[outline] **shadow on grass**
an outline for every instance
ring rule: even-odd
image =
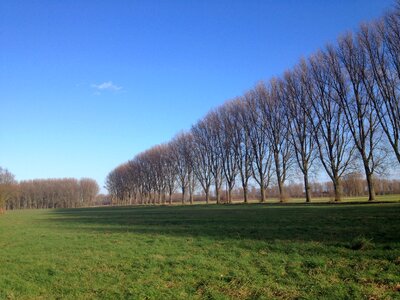
[[[370,239],[376,244],[386,244],[400,241],[400,204],[352,205],[294,205],[290,204],[282,205],[214,205],[139,207],[112,207],[69,209],[60,209],[49,212],[50,216],[49,221],[58,226],[72,230],[84,230],[109,233],[124,233],[128,232],[153,235],[165,235],[195,237],[207,237],[218,240],[230,239],[313,241],[332,244],[347,243],[358,237],[364,237]]]

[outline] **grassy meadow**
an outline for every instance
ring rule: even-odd
[[[377,204],[350,204],[338,205],[322,204],[212,205],[140,207],[110,207],[79,209],[10,211],[0,217],[0,299],[250,299],[394,299],[400,297],[400,203],[381,203]]]

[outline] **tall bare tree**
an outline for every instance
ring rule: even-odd
[[[290,141],[290,125],[288,122],[285,103],[287,102],[283,82],[280,80],[272,79],[268,86],[264,85],[259,85],[257,88],[258,99],[265,125],[264,129],[264,133],[268,139],[271,153],[272,152],[274,161],[276,178],[279,191],[279,198],[282,203],[287,197],[284,189],[284,185],[287,178],[288,172],[292,164],[292,149]]]
[[[381,126],[394,152],[399,163],[400,163],[400,150],[399,146],[400,142],[400,91],[399,89],[400,83],[400,19],[392,13],[387,15],[384,19],[369,26],[367,25],[362,26],[358,36],[359,44],[367,57],[366,62],[367,66],[361,70],[363,83],[370,98]]]
[[[308,75],[304,80],[307,94],[312,104],[313,110],[308,114],[309,120],[312,124],[320,161],[333,183],[335,197],[335,201],[340,201],[342,198],[342,186],[341,181],[343,176],[349,169],[352,165],[355,150],[342,107],[339,103],[337,95],[333,87],[327,55],[323,52],[319,52],[310,58]]]
[[[156,183],[151,164],[151,159],[149,159],[147,150],[137,155],[135,159],[138,164],[140,170],[140,174],[142,182],[142,199],[143,199],[142,203],[145,204],[155,203],[154,199],[155,195]]]
[[[191,131],[193,138],[193,171],[205,194],[206,200],[207,205],[210,199],[210,187],[212,182],[213,176],[213,161],[213,155],[210,143],[209,142],[209,131],[206,124],[204,120],[200,120],[197,124],[193,126]]]
[[[234,140],[239,137],[235,133],[237,125],[235,116],[236,108],[233,102],[229,101],[219,108],[217,112],[218,122],[218,131],[217,138],[219,146],[221,152],[222,168],[226,183],[228,192],[227,199],[230,204],[232,201],[232,191],[235,185],[236,179],[238,172],[238,152],[236,148],[238,145],[238,141]]]
[[[190,133],[181,133],[176,136],[173,140],[171,144],[172,150],[172,155],[174,156],[175,164],[177,175],[178,182],[181,189],[181,201],[184,205],[185,199],[186,191],[189,185],[189,175],[191,168],[190,151],[189,146],[190,140],[189,142],[190,136],[189,138]]]
[[[252,145],[250,139],[251,124],[248,106],[248,102],[241,98],[237,98],[231,102],[232,108],[230,112],[232,113],[234,122],[232,139],[233,147],[237,161],[237,166],[240,177],[243,193],[243,198],[245,203],[248,203],[248,187],[249,181],[252,175],[253,163],[253,156]]]
[[[284,78],[284,85],[286,97],[286,101],[285,103],[288,121],[290,140],[293,146],[295,157],[299,168],[303,174],[306,202],[311,202],[310,169],[315,158],[315,141],[313,128],[311,120],[313,117],[313,109],[311,100],[307,92],[307,86],[309,78],[308,69],[305,61],[303,61],[291,72],[286,72]]]
[[[128,172],[127,164],[122,164],[116,168],[109,173],[106,179],[105,185],[108,191],[111,196],[112,203],[116,203],[121,204],[126,200],[126,193],[127,195],[126,188],[127,184]]]
[[[194,171],[194,151],[195,147],[192,132],[187,132],[189,133],[185,133],[182,141],[183,145],[184,145],[182,155],[183,153],[183,159],[184,159],[187,170],[188,178],[187,180],[189,193],[189,200],[190,204],[193,204],[194,200],[194,190],[195,192],[197,182],[196,177]]]
[[[381,135],[379,129],[379,122],[377,117],[371,100],[363,83],[363,78],[366,73],[367,62],[365,53],[352,37],[353,36],[349,34],[339,40],[338,48],[329,47],[327,53],[329,59],[330,73],[333,78],[333,86],[338,96],[339,103],[343,107],[343,111],[345,116],[356,147],[361,158],[368,184],[369,196],[370,201],[375,200],[375,193],[373,180],[373,176],[376,169],[381,163],[381,157],[379,157],[379,147],[381,140]]]
[[[99,192],[99,187],[96,181],[92,179],[88,178],[83,178],[79,180],[80,193],[81,197],[81,206],[89,206],[95,203],[95,199]]]
[[[207,132],[209,148],[211,152],[211,170],[213,177],[213,179],[216,201],[218,205],[220,202],[221,193],[220,193],[223,182],[223,152],[220,141],[223,133],[220,127],[219,117],[217,110],[211,110],[204,118],[204,123],[206,132]]]
[[[266,131],[267,123],[264,121],[263,112],[260,99],[260,89],[264,88],[262,83],[257,87],[244,95],[245,106],[248,111],[248,115],[246,116],[245,129],[251,145],[253,157],[252,171],[254,179],[258,183],[260,191],[261,202],[265,202],[266,198],[266,189],[270,186],[272,171],[272,153],[269,146],[269,139],[265,133]]]
[[[169,204],[172,204],[172,195],[174,192],[176,185],[178,174],[177,162],[175,154],[175,148],[174,148],[172,143],[170,142],[164,146],[163,153],[163,165],[164,171],[165,183],[168,193],[168,200]]]

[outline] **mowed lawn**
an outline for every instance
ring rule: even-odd
[[[391,299],[400,298],[400,203],[333,205],[326,204],[316,205],[293,204],[279,205],[206,205],[161,207],[113,207],[78,209],[12,211],[0,216],[0,299],[249,299],[291,299],[295,298],[312,299]]]

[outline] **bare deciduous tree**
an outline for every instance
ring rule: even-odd
[[[228,202],[231,203],[232,201],[232,191],[234,187],[238,170],[238,159],[239,161],[238,152],[236,148],[239,144],[239,141],[235,140],[239,137],[238,136],[235,131],[237,126],[235,115],[235,111],[236,109],[233,102],[227,102],[217,111],[218,123],[218,129],[217,138],[221,152],[222,168],[226,183],[227,183],[228,197]]]
[[[312,105],[313,109],[308,115],[310,121],[313,127],[314,134],[320,160],[325,170],[331,179],[333,184],[335,196],[335,201],[340,201],[342,197],[342,188],[341,181],[342,177],[350,167],[353,159],[354,146],[343,111],[342,107],[338,102],[337,96],[332,86],[332,81],[329,70],[326,54],[319,52],[309,59],[309,78],[305,80],[307,93]]]
[[[201,120],[197,124],[193,126],[191,131],[193,136],[193,154],[193,170],[196,177],[198,181],[202,187],[205,194],[206,199],[206,203],[209,203],[209,194],[213,176],[213,154],[209,140],[209,131],[205,122],[206,121]]]
[[[242,186],[244,202],[247,203],[248,201],[248,187],[249,181],[252,175],[253,163],[253,154],[251,140],[250,138],[251,126],[248,104],[243,98],[239,98],[231,102],[232,108],[231,112],[233,115],[234,124],[233,129],[233,134],[232,139],[233,147],[237,161],[237,166]]]
[[[261,198],[260,201],[265,203],[266,197],[266,190],[269,186],[271,180],[272,166],[272,153],[269,146],[269,141],[266,134],[266,127],[268,126],[264,119],[261,106],[262,102],[260,99],[261,95],[259,94],[260,90],[256,89],[250,91],[245,94],[244,99],[246,103],[245,106],[248,111],[246,118],[245,130],[250,142],[252,148],[253,158],[252,172],[255,180],[259,186]]]
[[[172,195],[175,189],[178,173],[176,156],[175,155],[175,150],[172,144],[173,143],[166,144],[163,150],[163,164],[165,180],[165,184],[168,191],[168,198],[169,204],[172,204]]]
[[[354,142],[362,161],[368,185],[369,195],[369,201],[375,200],[375,193],[373,181],[373,174],[381,162],[381,157],[379,157],[379,145],[381,141],[381,137],[378,120],[371,100],[363,83],[364,77],[366,74],[366,67],[367,63],[365,54],[350,34],[339,40],[339,44],[337,50],[330,47],[327,52],[329,62],[330,72],[332,78],[333,86],[338,96],[339,103],[342,107],[347,121],[348,127],[352,135]]]
[[[191,168],[190,153],[189,155],[190,149],[188,149],[189,145],[189,140],[190,138],[188,133],[183,133],[176,136],[173,140],[171,144],[172,150],[172,155],[174,156],[175,164],[176,171],[179,184],[181,191],[182,198],[181,199],[182,205],[185,201],[186,190],[189,184],[189,175]]]
[[[284,85],[286,97],[286,101],[285,105],[287,109],[287,123],[290,127],[289,128],[290,140],[293,146],[295,157],[298,165],[303,175],[304,181],[304,187],[306,199],[306,203],[311,201],[311,190],[309,176],[310,169],[315,158],[315,139],[311,119],[314,118],[312,111],[312,103],[307,92],[307,86],[309,79],[308,69],[305,61],[302,61],[299,66],[296,67],[293,72],[287,72],[284,77],[285,81]]]
[[[260,85],[257,88],[258,97],[263,118],[265,124],[264,133],[268,139],[268,144],[273,155],[277,183],[279,190],[279,198],[282,203],[287,197],[285,193],[284,186],[290,168],[292,163],[292,148],[289,140],[290,128],[290,124],[288,122],[285,103],[286,103],[286,95],[284,90],[282,81],[273,79],[268,86]]]
[[[88,206],[92,205],[95,201],[97,195],[98,195],[99,191],[99,187],[96,181],[92,179],[88,178],[83,178],[79,180],[80,193],[81,197],[81,206]]]
[[[372,101],[373,106],[381,126],[394,152],[399,163],[400,163],[400,150],[399,146],[400,142],[400,89],[399,91],[400,82],[400,20],[392,14],[388,14],[382,21],[376,23],[371,26],[363,25],[358,35],[359,46],[365,52],[366,58],[366,67],[361,69],[363,84],[365,85],[368,96]]]

